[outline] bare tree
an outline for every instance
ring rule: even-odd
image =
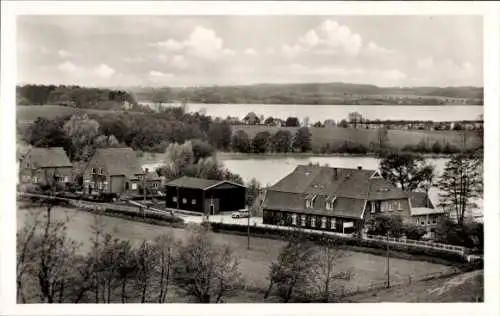
[[[92,251],[91,257],[93,258],[92,266],[93,270],[95,289],[95,303],[99,303],[99,298],[100,272],[98,268],[99,267],[100,253],[102,247],[101,242],[102,244],[101,238],[106,224],[104,220],[102,215],[94,215],[94,221],[92,225],[91,224],[91,229],[93,234],[93,238],[91,238],[92,247],[91,251]]]
[[[136,283],[140,291],[141,303],[145,303],[147,298],[148,289],[151,284],[152,277],[155,266],[155,259],[153,251],[153,247],[151,243],[144,240],[136,251],[137,264]]]
[[[160,291],[158,297],[158,303],[164,303],[167,295],[169,283],[171,278],[174,263],[176,259],[180,244],[174,237],[171,233],[159,235],[155,240],[155,245],[157,253],[155,254],[159,259],[159,263],[156,267],[156,273],[159,274],[159,285]]]
[[[186,294],[195,298],[201,303],[210,303],[215,297],[215,302],[220,302],[224,296],[237,289],[241,284],[241,279],[238,267],[238,262],[231,249],[227,246],[221,249],[213,244],[206,229],[202,227],[197,227],[191,229],[189,238],[187,242],[180,250],[179,255],[179,259],[176,263],[174,277],[175,284]]]

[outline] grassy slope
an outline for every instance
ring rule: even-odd
[[[330,128],[319,128],[311,127],[312,140],[313,148],[319,148],[328,143],[335,146],[342,145],[345,141],[349,141],[369,147],[371,142],[378,143],[377,129]],[[411,130],[388,130],[388,145],[397,148],[401,148],[406,145],[414,145],[418,143],[422,140],[428,141],[430,145],[437,141],[442,143],[446,142],[458,147],[462,147],[462,133],[455,131],[437,131]],[[280,129],[285,129],[290,131],[294,135],[297,129],[296,127],[286,127],[248,126],[243,125],[233,128],[233,133],[239,130],[244,130],[252,139],[258,132],[267,131],[273,134]],[[473,147],[477,146],[479,139],[475,136],[468,136],[467,144]],[[467,133],[472,135],[472,132]]]
[[[259,238],[251,238],[251,250],[247,250],[247,237],[222,234],[213,234],[214,242],[221,245],[228,243],[233,247],[240,261],[240,268],[243,276],[248,284],[254,287],[265,289],[268,284],[267,277],[270,263],[276,259],[281,248],[286,244],[282,241]],[[354,274],[354,278],[345,286],[349,289],[355,289],[358,285],[361,289],[373,283],[385,282],[385,277],[386,257],[363,253],[349,251],[345,257],[339,263],[339,270],[351,270]],[[106,217],[106,231],[113,234],[116,238],[129,239],[136,244],[144,240],[151,240],[156,236],[170,230],[176,237],[181,239],[185,238],[185,230],[168,227],[156,226],[144,223],[130,221],[118,218]],[[450,271],[451,267],[432,263],[391,258],[391,276],[393,280],[407,280],[410,274],[413,278],[434,272]],[[68,227],[68,233],[75,239],[84,243],[83,250],[87,251],[91,234],[91,226],[93,222],[93,215],[69,209],[65,212],[60,207],[53,213],[56,218],[63,219],[66,212],[71,218]],[[17,211],[18,227],[22,225],[27,211]]]
[[[450,277],[419,282],[407,287],[397,287],[389,289],[385,289],[353,296],[347,299],[351,302],[428,302],[432,303],[451,302],[476,302],[476,299],[484,297],[484,276],[483,270],[477,270],[475,271],[466,273]]]

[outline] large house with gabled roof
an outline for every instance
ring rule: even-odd
[[[263,212],[263,223],[272,225],[293,226],[349,234],[366,232],[365,222],[371,217],[379,213],[400,215],[406,220],[411,220],[411,203],[408,194],[385,180],[378,171],[374,170],[338,168],[313,165],[299,165],[289,174],[267,190],[262,206]]]
[[[89,193],[95,192],[116,193],[118,194],[126,192],[138,192],[139,187],[144,180],[145,173],[140,164],[136,154],[132,148],[124,147],[126,148],[98,148],[90,160],[85,168],[83,177],[85,190]]]
[[[19,182],[22,183],[49,184],[54,180],[60,183],[67,183],[72,181],[72,165],[66,153],[62,147],[53,147],[47,148],[33,147],[24,152],[19,154]]]

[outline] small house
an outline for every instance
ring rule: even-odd
[[[223,212],[230,212],[240,210],[245,208],[245,200],[246,190],[245,186],[235,183],[229,181],[213,180],[189,177],[184,176],[166,184],[166,208],[191,211],[211,215]]]
[[[140,184],[143,180],[145,173],[142,169],[136,154],[132,148],[98,148],[90,160],[84,171],[84,187],[88,193],[96,192],[115,193],[120,194],[128,191],[133,192],[137,192]]]
[[[152,171],[152,172],[147,168],[145,169],[146,185],[147,189],[151,192],[157,192],[162,190],[161,188],[162,180],[156,171]]]
[[[445,216],[444,210],[435,208],[427,193],[423,192],[409,192],[411,208],[411,221],[417,225],[422,226],[427,232],[426,237],[434,238],[436,228]]]
[[[19,183],[32,183],[47,184],[51,183],[52,179],[60,183],[67,183],[71,181],[72,177],[72,165],[66,153],[62,147],[41,148],[33,147],[26,152],[19,155]]]

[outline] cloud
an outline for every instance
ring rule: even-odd
[[[59,70],[60,70],[67,73],[72,73],[76,72],[80,70],[80,67],[77,66],[73,63],[69,61],[64,61],[66,62],[62,63],[57,66]]]
[[[362,47],[362,39],[360,35],[351,31],[347,26],[339,24],[338,22],[330,20],[326,20],[315,28],[308,31],[293,44],[286,44],[282,46],[282,52],[285,56],[292,58],[302,53],[309,52],[327,55],[340,55],[354,57],[358,55]]]
[[[173,67],[177,68],[178,69],[184,69],[188,68],[189,65],[186,59],[183,55],[175,55],[172,59],[171,63]]]
[[[160,48],[165,52],[169,53],[176,52],[183,52],[188,55],[201,59],[212,61],[220,58],[224,56],[231,56],[235,54],[233,50],[223,47],[223,40],[218,36],[214,30],[200,26],[196,26],[185,41],[179,41],[171,39],[161,42],[155,43],[152,45]]]
[[[141,56],[129,57],[131,56],[127,56],[123,58],[124,61],[128,63],[140,63],[145,61],[145,59]]]
[[[61,57],[66,58],[64,57],[69,57],[70,55],[70,53],[68,51],[64,50],[60,49],[62,50],[58,50],[58,55]]]
[[[252,48],[247,48],[244,52],[245,55],[256,55],[256,51]]]
[[[169,78],[174,76],[173,74],[169,73],[165,73],[157,71],[150,71],[149,74],[150,77],[157,78]]]
[[[100,77],[106,79],[111,77],[116,73],[115,69],[112,68],[105,64],[100,64],[98,67],[94,68],[94,73]]]
[[[374,42],[370,40],[367,46],[367,51],[368,53],[377,54],[390,54],[394,53],[394,51],[380,46]]]
[[[432,57],[427,57],[418,60],[416,64],[418,74],[422,77],[429,77],[434,76],[441,79],[459,80],[473,77],[477,75],[477,69],[468,61],[460,63],[455,61],[452,59],[437,60]]]

